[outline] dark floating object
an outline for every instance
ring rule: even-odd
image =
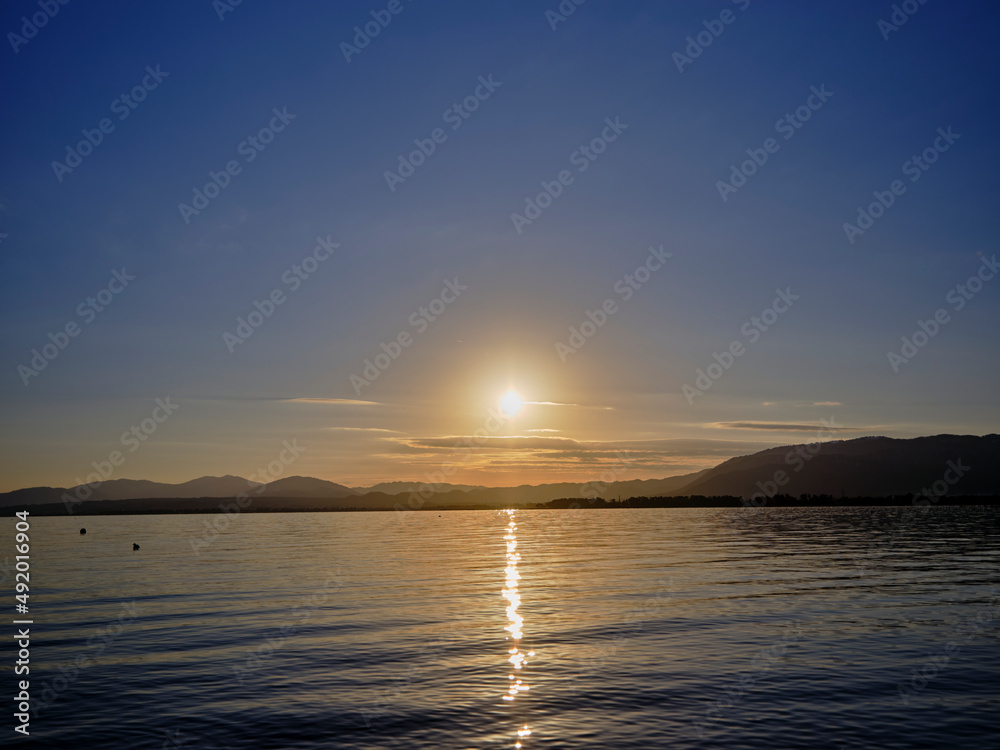
[[[82,535],[84,535],[88,532],[86,532],[86,528],[81,528],[79,533]]]
[[[133,543],[133,550],[139,550],[140,548],[140,547],[137,543]]]

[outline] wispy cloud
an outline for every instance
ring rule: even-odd
[[[725,422],[707,423],[705,427],[720,429],[754,430],[792,432],[815,432],[819,431],[832,432],[855,432],[862,431],[862,428],[842,426],[826,426],[819,424],[783,423],[756,421],[745,421],[741,422]]]
[[[339,426],[333,427],[324,428],[330,431],[368,432],[398,434],[401,431],[382,428],[356,427],[344,427]]]
[[[760,439],[744,440],[692,438],[659,438],[640,440],[589,441],[560,436],[529,433],[513,436],[373,436],[383,449],[365,456],[395,468],[395,474],[419,475],[449,465],[460,466],[468,475],[462,482],[509,486],[518,484],[563,481],[577,482],[583,476],[594,478],[601,471],[624,461],[628,468],[628,478],[659,478],[687,473],[712,467],[727,459],[775,447],[774,438]]]
[[[378,402],[350,399],[321,398],[304,397],[300,398],[281,399],[293,403],[305,403],[329,405],[345,405],[368,406],[382,405]]]
[[[790,405],[797,408],[808,407],[837,407],[845,405],[841,402],[835,401],[802,401],[790,403]],[[761,403],[764,406],[775,406],[780,405],[781,402],[773,401],[766,401]]]
[[[612,410],[613,407],[604,406],[588,405],[569,403],[546,401],[524,401],[524,405],[539,405],[546,406],[569,407],[602,410]]]
[[[453,448],[457,445],[471,444],[484,448],[501,449],[505,450],[514,449],[520,450],[529,449],[554,449],[580,446],[579,442],[570,438],[560,437],[528,436],[501,436],[483,437],[453,436],[436,438],[420,438],[404,440],[408,445],[415,447],[434,448]]]
[[[525,436],[470,436],[383,438],[392,447],[387,455],[406,455],[410,456],[454,453],[457,449],[474,448],[475,453],[487,460],[524,462],[533,459],[546,465],[570,468],[575,464],[601,460],[617,460],[623,452],[627,454],[631,465],[674,463],[677,458],[687,461],[696,459],[716,461],[773,447],[772,443],[724,440],[688,439],[676,439],[609,441],[582,441],[570,438],[538,435]]]

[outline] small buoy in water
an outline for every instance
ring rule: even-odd
[[[86,528],[81,528],[80,530],[80,534],[83,535],[87,533],[86,530]]]
[[[133,543],[133,550],[139,550],[140,548],[140,547],[137,543]]]

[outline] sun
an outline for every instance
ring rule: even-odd
[[[519,412],[523,405],[522,398],[513,390],[508,390],[502,397],[500,401],[501,409],[505,416],[512,417]]]

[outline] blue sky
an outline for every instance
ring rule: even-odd
[[[528,404],[464,453],[449,481],[491,484],[592,479],[626,450],[624,479],[682,474],[755,449],[828,437],[992,432],[996,424],[998,280],[988,278],[960,309],[945,299],[997,253],[997,10],[986,3],[928,1],[886,38],[877,23],[891,18],[892,3],[585,2],[552,29],[546,14],[559,3],[401,2],[388,25],[348,62],[340,46],[390,4],[297,2],[291,9],[244,1],[221,19],[209,0],[150,6],[111,2],[96,8],[70,1],[26,42],[10,41],[40,5],[15,1],[0,16],[4,40],[0,232],[3,236],[3,488],[75,484],[116,449],[125,457],[112,476],[180,482],[204,474],[247,474],[276,456],[287,438],[307,447],[290,471],[355,485],[424,477],[452,459],[442,440],[473,436],[510,388]],[[864,234],[849,242],[843,228],[897,179],[907,188]],[[228,348],[223,337],[276,288],[287,297],[244,343]],[[564,169],[574,180],[520,233],[510,218]],[[177,208],[234,159],[241,171],[188,223]],[[579,350],[561,359],[555,347],[609,298],[618,308]],[[109,117],[113,128],[73,172],[57,178],[51,164]],[[131,453],[120,438],[168,396],[181,405]],[[350,380],[403,332],[413,340],[371,384],[357,390]],[[394,190],[385,176],[437,128],[445,140]],[[770,137],[779,148],[723,201],[718,185]],[[671,255],[627,301],[614,287],[660,247]],[[682,392],[735,341],[746,351],[698,396]],[[903,164],[934,144],[940,127],[960,136],[912,183]],[[905,364],[888,358],[941,308],[949,318]],[[77,311],[123,268],[135,278],[89,321]],[[35,375],[24,375],[36,351],[73,321],[81,331]],[[773,304],[778,289],[799,298],[752,342],[742,327]],[[786,140],[775,123],[808,102],[813,86],[833,93]],[[293,116],[251,162],[239,145],[272,122],[274,108]],[[113,102],[148,78],[147,66],[167,74],[122,121]],[[318,237],[340,245],[294,288],[282,278],[316,249]],[[582,173],[572,155],[607,131],[606,119],[626,125]],[[449,279],[467,288],[422,330],[410,318],[440,297]],[[676,58],[707,25],[722,32],[680,71]],[[444,113],[478,89],[485,96],[456,130]],[[820,419],[833,420],[840,430],[820,435]]]

